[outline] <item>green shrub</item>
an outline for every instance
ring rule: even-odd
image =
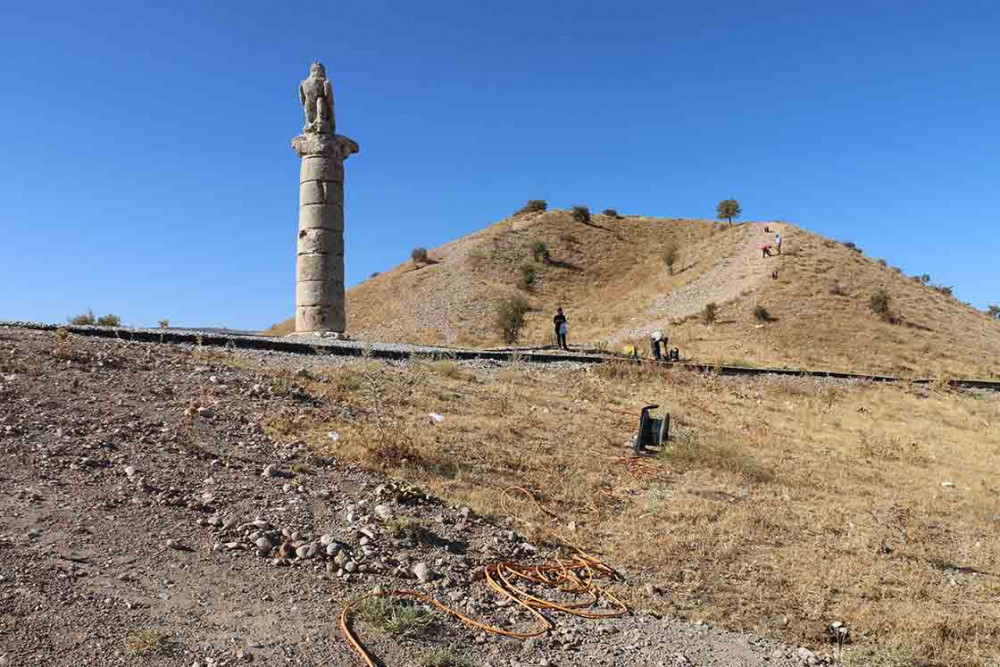
[[[720,220],[727,219],[731,228],[733,218],[739,218],[742,212],[738,201],[734,199],[727,199],[719,202],[717,206],[717,218]]]
[[[702,311],[701,318],[703,323],[707,325],[713,324],[716,321],[718,313],[718,305],[714,302],[709,302]]]
[[[68,318],[68,322],[73,325],[88,326],[96,324],[96,319],[92,311],[88,310],[86,314],[81,314]]]
[[[887,319],[890,314],[890,297],[884,289],[880,288],[871,295],[869,303],[870,309],[873,313]]]
[[[883,267],[887,267],[887,263],[885,259],[878,259],[876,260],[879,265]]]
[[[953,297],[953,286],[948,286],[936,285],[932,288],[936,291],[948,297]]]
[[[421,608],[417,607],[410,601],[392,597],[366,597],[356,605],[355,612],[358,617],[375,627],[391,635],[399,637],[414,637],[424,633],[434,625],[436,620],[432,614]]]
[[[547,210],[547,202],[544,200],[529,200],[526,204],[516,211],[515,215],[537,212],[543,212]]]
[[[518,284],[518,288],[529,292],[535,285],[536,281],[536,275],[534,267],[525,265],[520,268],[520,278]]]
[[[97,324],[101,326],[120,327],[121,323],[120,317],[114,314],[107,314],[97,319]]]
[[[426,544],[431,542],[434,536],[423,524],[418,521],[404,517],[391,520],[387,522],[385,528],[388,535],[393,538],[403,540],[408,540],[420,544]]]
[[[474,663],[461,656],[459,647],[449,646],[451,647],[441,647],[433,649],[422,657],[421,667],[475,667]]]
[[[541,241],[535,241],[532,247],[532,254],[535,261],[540,262],[548,261],[550,258],[550,252],[546,244]]]
[[[919,282],[920,282],[925,285],[929,284],[931,280],[931,277],[927,274],[923,274],[918,277]]]
[[[415,247],[411,252],[411,258],[414,263],[421,264],[425,264],[429,262],[428,252],[426,248],[420,247]]]
[[[158,321],[158,324],[161,329],[165,329],[168,328],[170,323],[168,319],[165,318]]]
[[[609,208],[602,210],[602,215],[613,218],[618,219],[620,217],[616,209]]]
[[[571,214],[574,220],[588,225],[591,221],[591,215],[588,207],[580,205],[572,206]]]
[[[758,305],[754,309],[753,314],[756,321],[761,322],[769,322],[773,320],[772,316],[764,306]]]
[[[844,242],[840,242],[843,246],[853,251],[858,253],[862,253],[862,250],[855,243],[848,241]]]
[[[668,271],[672,276],[674,267],[678,254],[678,246],[673,242],[669,242],[665,247],[662,254],[662,258],[668,269]]]
[[[987,311],[986,311],[988,316],[994,319],[1000,319],[1000,306],[994,304],[990,304]]]
[[[516,343],[523,328],[526,314],[530,309],[530,305],[524,297],[518,295],[502,301],[499,305],[497,313],[497,324],[504,341],[508,344]]]

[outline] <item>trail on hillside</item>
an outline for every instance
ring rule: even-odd
[[[613,338],[617,342],[650,335],[653,331],[666,328],[672,321],[681,320],[703,311],[706,305],[713,302],[720,305],[738,298],[743,294],[753,290],[777,268],[777,261],[761,258],[760,245],[766,242],[773,243],[775,233],[784,233],[783,225],[769,223],[770,233],[764,233],[762,224],[748,223],[743,228],[744,237],[733,254],[720,259],[715,266],[691,282],[657,299],[642,316],[647,321],[642,326],[621,330]]]

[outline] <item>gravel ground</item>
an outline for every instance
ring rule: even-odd
[[[53,331],[0,330],[0,534],[0,665],[233,665],[245,662],[287,665],[361,665],[340,636],[337,619],[344,603],[376,588],[421,590],[471,615],[505,625],[529,626],[530,620],[499,604],[480,579],[483,565],[500,560],[534,563],[555,556],[552,545],[526,543],[505,519],[477,517],[464,507],[449,507],[406,486],[313,452],[298,441],[278,442],[263,434],[262,423],[276,415],[290,415],[317,402],[297,386],[275,385],[271,373],[287,365],[300,365],[305,357],[253,351],[203,353],[189,346],[125,343],[73,335],[59,345]],[[428,649],[448,645],[474,665],[793,665],[821,661],[814,655],[747,634],[636,612],[615,620],[556,619],[557,629],[527,642],[481,634],[447,618],[415,638],[392,638],[360,621],[354,625],[366,644],[389,665],[421,665]],[[389,525],[402,518],[419,521],[429,532],[424,540],[395,536]],[[625,575],[623,586],[642,587]]]

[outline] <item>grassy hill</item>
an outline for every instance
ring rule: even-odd
[[[563,306],[570,321],[570,344],[638,345],[645,352],[648,333],[662,329],[685,357],[718,362],[885,372],[915,376],[936,375],[988,376],[1000,372],[1000,324],[973,308],[851,248],[785,223],[746,223],[732,227],[715,221],[595,215],[589,225],[574,220],[567,210],[517,215],[430,251],[428,265],[406,262],[351,289],[347,296],[349,332],[358,339],[490,347],[503,344],[495,322],[498,303],[520,293],[532,306],[520,344],[551,344],[551,318],[556,306]],[[761,259],[759,246],[777,231],[784,233],[783,255]],[[890,318],[872,313],[868,302],[879,288],[889,295]],[[708,326],[699,316],[710,301],[719,305],[717,320]],[[677,251],[672,273],[667,269],[664,256],[672,246]],[[292,330],[291,319],[268,331],[279,336]],[[769,311],[771,321],[760,321],[753,315],[759,305]],[[518,287],[526,270],[535,275],[529,288]],[[536,259],[534,249],[544,243],[550,258]]]

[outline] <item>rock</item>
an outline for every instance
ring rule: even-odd
[[[206,418],[210,418],[214,416],[214,412],[212,408],[203,406],[203,407],[198,408],[197,412],[200,417]]]
[[[796,652],[796,656],[800,662],[811,665],[817,663],[818,661],[815,653],[805,647],[799,647]]]
[[[136,469],[132,466],[126,466],[124,470],[125,473],[128,478],[131,479],[135,476],[136,472]]]
[[[358,570],[358,566],[356,562],[352,560],[348,560],[343,566],[344,570],[349,573],[353,573]]]
[[[427,583],[433,580],[436,575],[425,562],[420,562],[413,566],[412,571],[420,583]]]
[[[181,542],[175,539],[167,539],[166,544],[167,548],[175,550],[184,550],[185,548]]]
[[[444,420],[444,416],[440,414],[436,413],[429,413],[430,424],[441,424]]]
[[[329,534],[322,534],[319,539],[320,544],[326,546],[334,542],[334,538]]]
[[[332,541],[326,545],[326,552],[328,556],[334,556],[340,553],[342,553],[344,545],[336,541]]]
[[[315,556],[316,552],[316,547],[311,544],[306,544],[297,548],[295,552],[296,556],[300,559],[306,560],[311,558]]]
[[[942,487],[949,488],[954,488],[956,487],[956,483],[952,481],[946,481],[942,482]]]
[[[280,476],[280,473],[276,464],[270,464],[265,466],[262,472],[262,477],[272,478]]]
[[[273,547],[271,541],[266,537],[263,536],[256,539],[255,546],[260,550],[266,551],[270,551]]]
[[[345,550],[341,550],[335,555],[334,561],[337,565],[342,567],[348,560],[348,557]]]
[[[268,530],[272,528],[269,522],[260,517],[258,517],[250,523],[256,528],[260,530]]]
[[[334,431],[330,431],[327,435],[330,440],[334,442],[335,442],[339,441],[340,437],[338,432]]]
[[[382,520],[387,522],[391,520],[393,515],[393,510],[389,505],[381,504],[374,507],[373,511],[376,516]]]

